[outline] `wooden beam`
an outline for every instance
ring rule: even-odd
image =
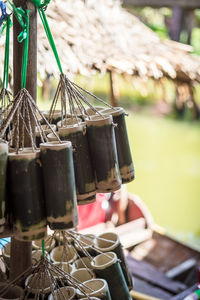
[[[191,8],[195,9],[196,8],[200,8],[200,1],[198,0],[189,0],[191,1],[185,0],[124,0],[122,1],[123,5],[128,6],[142,7],[147,6],[158,8],[161,7],[171,7],[178,6],[184,8]]]
[[[34,5],[30,2],[26,0],[14,0],[14,4],[18,7],[22,7],[24,10],[29,9],[30,11],[30,28],[29,51],[28,57],[27,78],[27,82],[26,87],[32,97],[36,100],[37,86],[37,11]],[[19,241],[13,237],[11,240],[11,257],[10,264],[11,262],[10,276],[11,281],[31,266],[32,262],[32,242],[27,242]],[[14,83],[14,95],[16,95],[21,88],[21,71],[22,59],[23,43],[19,43],[17,40],[17,37],[22,30],[22,29],[15,17],[13,19],[13,55],[14,53],[13,62],[13,67],[14,75],[13,73]],[[34,124],[31,125],[34,126]]]

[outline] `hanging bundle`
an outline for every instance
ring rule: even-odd
[[[125,119],[125,112],[123,108],[119,107],[114,107],[116,108],[109,109],[105,109],[102,113],[106,115],[112,115],[113,119],[113,122],[118,125],[115,128],[115,134],[117,150],[119,167],[120,171],[120,175],[122,179],[122,183],[128,183],[132,181],[134,179],[135,175],[131,152],[130,148]]]
[[[107,122],[108,118],[101,114],[101,107],[94,108],[86,97],[91,97],[112,108],[112,107],[91,93],[69,80],[63,73],[61,65],[53,38],[47,21],[43,7],[46,3],[41,1],[31,0],[38,7],[38,11],[41,19],[48,39],[55,56],[60,73],[60,80],[53,100],[48,119],[52,120],[56,110],[59,97],[61,101],[61,120],[59,123],[59,134],[62,139],[68,139],[72,141],[72,144],[75,149],[74,155],[75,171],[78,204],[85,204],[94,201],[95,189],[94,181],[95,179],[98,191],[104,192],[108,192],[116,190],[120,188],[121,182],[118,165],[114,133],[113,130],[112,118]],[[90,124],[91,114],[99,115],[100,119],[94,123],[102,125],[96,127],[96,131],[94,135],[101,131],[102,140],[97,140],[93,142],[93,133],[88,134],[87,129],[91,132],[93,131],[89,129],[94,127],[92,121]],[[87,123],[86,134],[82,129],[79,118],[88,119]],[[71,123],[75,126],[66,125],[66,118],[71,118]],[[95,174],[95,178],[94,180],[92,169],[93,168]],[[89,149],[87,143],[87,137],[89,141]],[[85,172],[86,166],[89,172]],[[89,108],[89,111],[85,106],[86,104]],[[99,146],[100,151],[96,151]],[[84,179],[86,173],[88,177]],[[104,157],[106,157],[106,162],[104,161]],[[98,158],[98,162],[94,161]],[[96,167],[98,163],[100,167]]]
[[[43,173],[45,192],[47,221],[49,225],[52,230],[60,230],[67,229],[78,226],[77,213],[77,206],[76,199],[75,184],[73,164],[72,147],[71,142],[67,141],[62,143],[52,142],[40,144],[41,154],[41,159],[43,167]]]
[[[19,42],[24,41],[23,57],[22,64],[21,89],[15,97],[9,107],[8,115],[4,118],[0,128],[0,138],[4,138],[6,134],[6,130],[12,125],[12,131],[10,131],[10,137],[9,146],[12,147],[8,156],[8,183],[11,187],[8,191],[8,196],[9,208],[12,214],[14,226],[17,230],[16,238],[24,240],[29,240],[40,239],[44,237],[46,233],[46,221],[43,191],[42,169],[40,159],[40,151],[38,151],[35,142],[35,124],[39,129],[41,134],[41,138],[43,142],[47,139],[38,119],[37,118],[37,114],[42,115],[28,91],[25,89],[26,83],[26,76],[28,53],[29,29],[29,10],[25,12],[21,9],[17,11],[17,16],[23,23],[23,30],[18,37]],[[46,120],[48,127],[54,132],[47,120]],[[30,148],[25,148],[26,145],[30,145]]]
[[[8,145],[5,141],[1,140],[0,141],[0,233],[4,231],[5,219],[5,215],[6,191],[6,181],[7,167],[8,149]]]

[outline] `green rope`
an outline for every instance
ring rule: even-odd
[[[6,20],[6,40],[5,47],[4,62],[4,66],[3,83],[3,88],[7,89],[8,88],[9,74],[9,54],[10,38],[10,28],[12,23],[11,20],[10,16],[8,16]]]
[[[43,8],[39,9],[38,7],[38,12],[40,16],[44,28],[48,39],[53,52],[59,69],[61,74],[63,74],[63,70],[62,69],[60,60],[58,54],[55,44],[50,28],[46,17],[44,12]]]
[[[45,31],[51,47],[53,52],[59,69],[61,74],[63,74],[63,70],[62,69],[60,60],[58,54],[53,37],[47,20],[45,13],[43,8],[47,6],[50,2],[52,0],[42,0],[44,1],[38,0],[31,0],[32,3],[36,6],[40,17]]]
[[[22,61],[22,65],[21,82],[21,89],[25,88],[26,86],[27,67],[28,58],[28,54],[29,38],[29,10],[26,10],[25,21],[26,26],[24,30],[22,31],[18,37],[18,41],[21,42],[24,40],[23,56]]]
[[[26,25],[23,20],[23,17],[25,17],[25,13],[21,7],[16,8],[16,7],[12,1],[11,0],[7,0],[8,4],[9,4],[8,6],[15,16],[22,28],[25,29]]]
[[[42,254],[44,258],[45,256],[45,242],[43,238],[42,243]]]

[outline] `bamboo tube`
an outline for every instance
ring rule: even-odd
[[[127,131],[125,119],[125,113],[124,109],[120,107],[115,107],[117,108],[110,109],[106,109],[101,112],[102,114],[111,115],[112,115],[113,119],[113,122],[118,125],[115,128],[115,133],[117,149],[119,167],[120,171],[120,175],[122,180],[122,183],[126,183],[130,182],[134,179],[135,175],[134,167],[133,163],[132,158]]]
[[[119,262],[117,256],[114,252],[107,252],[105,256],[105,254],[100,254],[93,258],[91,264],[97,276],[106,280],[108,284],[112,300],[113,299],[128,300],[132,300],[123,273]]]
[[[40,131],[38,127],[37,126],[35,131],[36,139],[36,146],[39,147],[40,143],[42,143]],[[46,136],[52,132],[48,125],[41,125],[41,126],[46,137],[48,137]],[[55,131],[56,129],[56,125],[54,124],[50,124],[52,129]]]
[[[48,300],[60,299],[61,300],[71,300],[76,299],[76,292],[75,288],[71,287],[61,287],[61,288],[54,290],[54,293],[49,295]]]
[[[79,268],[81,269],[75,270],[71,273],[71,276],[75,279],[75,283],[77,280],[77,282],[82,283],[88,280],[94,279],[96,277],[94,272],[92,270],[84,268]]]
[[[53,124],[57,124],[61,119],[61,110],[55,110],[53,111],[51,116],[49,116],[50,111],[44,111],[43,114],[47,120],[51,122]]]
[[[99,251],[104,252],[109,252],[111,251],[115,253],[120,261],[120,263],[126,282],[128,286],[128,287],[130,291],[133,287],[132,277],[128,267],[126,261],[121,243],[120,242],[119,237],[116,233],[112,232],[108,232],[98,235],[95,241],[95,246]]]
[[[112,299],[111,297],[108,285],[106,281],[102,279],[94,279],[83,282],[85,284],[81,286],[82,288],[89,297],[90,300],[92,295],[93,296],[97,297],[102,300],[110,300]],[[78,298],[85,298],[85,296],[78,288],[77,290],[77,294]],[[116,299],[120,299],[121,300],[120,298],[116,298]]]
[[[41,159],[43,167],[43,174],[45,194],[45,202],[47,218],[47,222],[52,230],[62,230],[71,228],[76,227],[78,223],[77,206],[75,190],[75,184],[73,164],[72,148],[72,144],[68,140],[68,142],[59,143],[55,142],[44,143],[40,144],[41,154]]]
[[[67,117],[69,118],[64,118],[64,119],[59,121],[57,124],[57,128],[59,128],[64,127],[68,125],[73,125],[78,123],[76,122],[80,122],[81,124],[82,120],[82,119],[78,117],[79,118],[74,118],[74,119]]]
[[[8,154],[8,145],[6,142],[2,141],[0,141],[0,233],[4,231],[5,219],[5,207],[6,199],[5,201],[6,195],[6,181]]]
[[[72,125],[61,128],[59,128],[59,135],[62,140],[67,140],[71,141],[74,149],[73,153],[76,188],[77,199],[78,205],[87,204],[94,202],[96,198],[96,191],[93,173],[90,158],[86,133],[85,132],[85,128],[84,124],[79,124],[81,125],[75,124],[77,125]]]
[[[46,234],[46,219],[44,205],[43,190],[42,171],[40,159],[40,151],[32,152],[32,149],[26,147],[23,151],[18,154],[14,153],[9,153],[8,158],[8,181],[11,188],[9,190],[9,200],[11,203],[12,212],[14,220],[14,225],[18,232],[15,237],[21,240],[28,241],[40,239],[44,238]]]
[[[95,173],[96,187],[98,192],[105,192],[105,193],[117,190],[121,187],[121,180],[120,176],[117,155],[116,144],[114,132],[114,128],[112,122],[112,116],[105,116],[105,118],[98,116],[93,116],[89,119],[86,119],[88,140],[89,144],[90,153],[92,161],[92,165]]]

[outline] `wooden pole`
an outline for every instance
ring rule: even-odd
[[[27,79],[26,88],[34,99],[36,100],[37,90],[37,11],[35,7],[31,2],[24,0],[14,0],[14,3],[17,7],[21,6],[24,10],[29,9],[30,11],[30,28],[29,51],[28,58]],[[25,270],[31,266],[31,258],[32,242],[22,242],[17,240],[13,237],[11,240],[11,258],[10,262],[11,266],[10,271],[10,279],[13,280]],[[17,37],[22,30],[22,29],[15,17],[13,19],[13,56],[13,64],[14,92],[15,96],[21,88],[21,73],[22,59],[23,43],[19,43],[17,40]],[[27,139],[26,146],[28,146],[29,139]],[[34,124],[32,121],[32,127]]]
[[[110,87],[110,103],[113,107],[117,107],[118,103],[118,94],[119,94],[117,90],[116,82],[115,73],[113,71],[109,71]]]

